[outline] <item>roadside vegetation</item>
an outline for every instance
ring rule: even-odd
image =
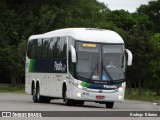
[[[145,101],[156,102],[160,102],[160,96],[158,96],[157,97],[156,92],[153,91],[148,89],[145,90],[145,89],[142,90],[142,94],[140,96],[139,94],[139,90],[137,89],[131,89],[130,92],[127,88],[126,90],[125,95],[125,100],[132,100]]]
[[[25,93],[24,86],[25,85],[16,85],[14,86],[10,84],[0,84],[0,93]]]

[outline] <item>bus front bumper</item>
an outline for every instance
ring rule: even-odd
[[[125,89],[121,88],[116,90],[106,90],[90,89],[81,89],[77,87],[74,88],[74,93],[72,97],[72,99],[77,100],[91,101],[96,102],[104,102],[113,101],[111,102],[119,101],[123,101],[124,99],[124,95]]]

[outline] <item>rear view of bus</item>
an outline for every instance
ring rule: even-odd
[[[65,72],[56,71],[51,69],[49,73],[40,73],[40,75],[36,73],[30,73],[27,68],[26,74],[30,77],[26,78],[26,92],[31,93],[36,101],[40,101],[45,98],[46,101],[50,101],[52,99],[58,99],[56,98],[64,99],[65,105],[83,105],[85,101],[94,102],[106,105],[106,108],[113,108],[115,101],[124,101],[124,95],[125,91],[126,83],[125,79],[126,67],[132,65],[132,53],[126,48],[123,40],[116,32],[108,30],[97,29],[89,28],[68,28],[49,32],[41,35],[38,35],[38,39],[42,39],[47,38],[48,42],[48,47],[54,39],[52,38],[58,37],[60,40],[62,36],[65,41],[66,45],[63,54],[66,54],[64,58],[44,58],[53,63],[47,67],[54,68],[61,64],[63,66],[65,63]],[[28,56],[26,60],[26,65],[31,66],[29,60]],[[61,48],[55,44],[53,47],[57,49],[52,50],[56,50]],[[45,85],[45,79],[47,79],[47,82]],[[36,35],[32,38],[36,39]],[[42,45],[42,53],[43,51],[43,43]],[[38,85],[38,90],[37,87],[37,83]],[[47,78],[54,78],[50,79]]]

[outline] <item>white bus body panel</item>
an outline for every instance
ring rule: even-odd
[[[124,42],[120,35],[119,36],[116,32],[108,30],[99,29],[83,28],[65,28],[67,29],[62,29],[53,31],[46,33],[38,35],[32,35],[29,39],[29,40],[34,39],[42,38],[42,35],[44,39],[45,38],[56,36],[72,36],[74,39],[83,41],[86,42],[84,41],[90,42],[88,41],[92,42],[109,43],[114,43],[112,44],[116,43],[116,44],[120,43],[124,43]]]

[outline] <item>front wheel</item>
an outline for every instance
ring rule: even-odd
[[[65,89],[64,94],[64,101],[67,106],[71,106],[74,105],[74,101],[70,99],[67,98],[67,91]]]
[[[106,102],[106,108],[113,108],[114,104],[114,102]]]
[[[83,106],[84,105],[84,101],[76,101],[75,99],[75,105],[79,106]]]

